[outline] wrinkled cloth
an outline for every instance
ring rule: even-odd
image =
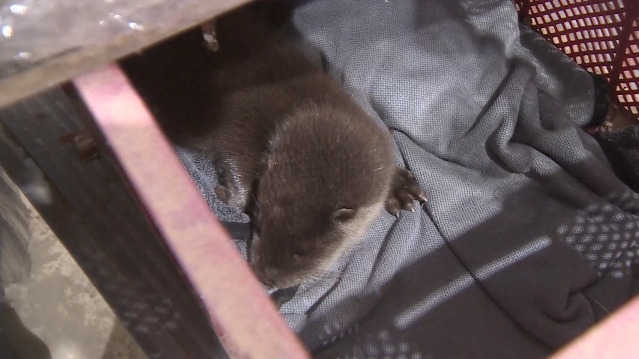
[[[466,1],[433,0],[343,1],[319,0],[299,3],[287,31],[310,54],[319,54],[329,74],[339,81],[376,122],[388,129],[394,141],[396,162],[411,170],[429,197],[428,204],[416,212],[403,212],[399,220],[382,212],[366,233],[361,244],[342,257],[324,279],[302,285],[293,298],[281,306],[282,315],[317,358],[535,358],[547,356],[628,300],[635,291],[639,230],[639,196],[617,179],[597,142],[581,128],[592,120],[594,104],[594,87],[592,78],[535,32],[518,23],[515,4],[508,0]],[[180,156],[216,214],[223,220],[248,220],[220,203],[214,198],[215,173],[210,161],[201,155],[178,148]],[[245,248],[245,241],[237,240],[239,248]]]
[[[594,135],[604,151],[612,166],[614,171],[620,179],[636,192],[639,190],[639,124],[627,127],[618,129],[607,132],[599,132]]]

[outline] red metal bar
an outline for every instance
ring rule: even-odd
[[[626,13],[622,23],[622,31],[619,37],[619,42],[617,45],[617,50],[614,56],[612,66],[610,73],[610,97],[615,98],[616,89],[620,82],[620,74],[622,70],[622,64],[626,57],[626,53],[632,32],[634,32],[633,25],[639,15],[638,8],[635,1],[626,1],[625,4]]]
[[[533,27],[570,57],[587,70],[600,74],[610,81],[610,96],[631,111],[636,117],[639,112],[639,101],[635,98],[630,99],[623,97],[626,91],[634,96],[639,93],[635,86],[639,83],[639,78],[636,74],[638,58],[635,50],[636,40],[639,36],[639,29],[636,24],[639,19],[639,0],[621,0],[617,1],[601,0],[564,0],[560,1],[546,0],[515,0],[520,12],[520,18],[529,17]],[[599,45],[601,49],[588,50],[587,45]],[[629,64],[628,59],[634,60],[635,65]],[[593,55],[604,55],[602,59],[598,56],[593,59]],[[630,75],[624,75],[624,71],[629,71]],[[573,47],[578,45],[578,51]]]
[[[201,300],[227,352],[234,358],[309,358],[307,353],[297,338],[286,325],[221,225],[215,218],[188,175],[151,115],[122,72],[115,64],[74,80],[77,89],[90,111],[144,207],[179,263],[190,283]]]

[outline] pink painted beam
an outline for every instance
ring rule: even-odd
[[[115,64],[74,80],[75,85],[149,215],[179,263],[195,291],[199,296],[219,337],[228,353],[234,358],[309,358],[308,354],[296,336],[290,331],[222,226],[209,209],[151,115],[121,70]]]
[[[639,358],[639,297],[637,297],[599,324],[591,329],[551,357],[551,359],[630,359]]]

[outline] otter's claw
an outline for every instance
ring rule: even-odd
[[[385,207],[388,212],[398,218],[400,214],[400,209],[415,211],[414,200],[418,199],[420,203],[424,203],[427,201],[425,192],[420,187],[412,173],[404,168],[400,167],[396,167],[396,171],[393,177],[389,194],[385,204]]]
[[[214,192],[217,198],[218,199],[225,204],[229,204],[230,195],[227,187],[222,185],[218,185],[214,188]]]

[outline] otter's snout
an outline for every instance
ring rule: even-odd
[[[288,288],[299,283],[292,283],[291,277],[291,273],[287,273],[286,269],[278,268],[274,265],[280,263],[281,258],[273,258],[272,254],[266,253],[260,247],[260,239],[254,239],[251,244],[249,252],[249,263],[260,282],[270,288]]]
[[[276,279],[277,271],[272,268],[264,267],[264,258],[260,254],[260,242],[259,238],[254,238],[251,244],[249,252],[249,261],[251,266],[259,281],[265,285],[269,287],[274,287],[276,283]]]
[[[255,262],[251,261],[251,266],[261,283],[262,283],[270,288],[277,287],[278,281],[279,276],[281,275],[280,270],[272,267],[265,267],[261,265],[260,261]]]
[[[268,268],[258,268],[254,267],[254,270],[257,275],[259,280],[265,285],[271,288],[277,287],[277,279],[279,272],[277,269],[266,267]]]

